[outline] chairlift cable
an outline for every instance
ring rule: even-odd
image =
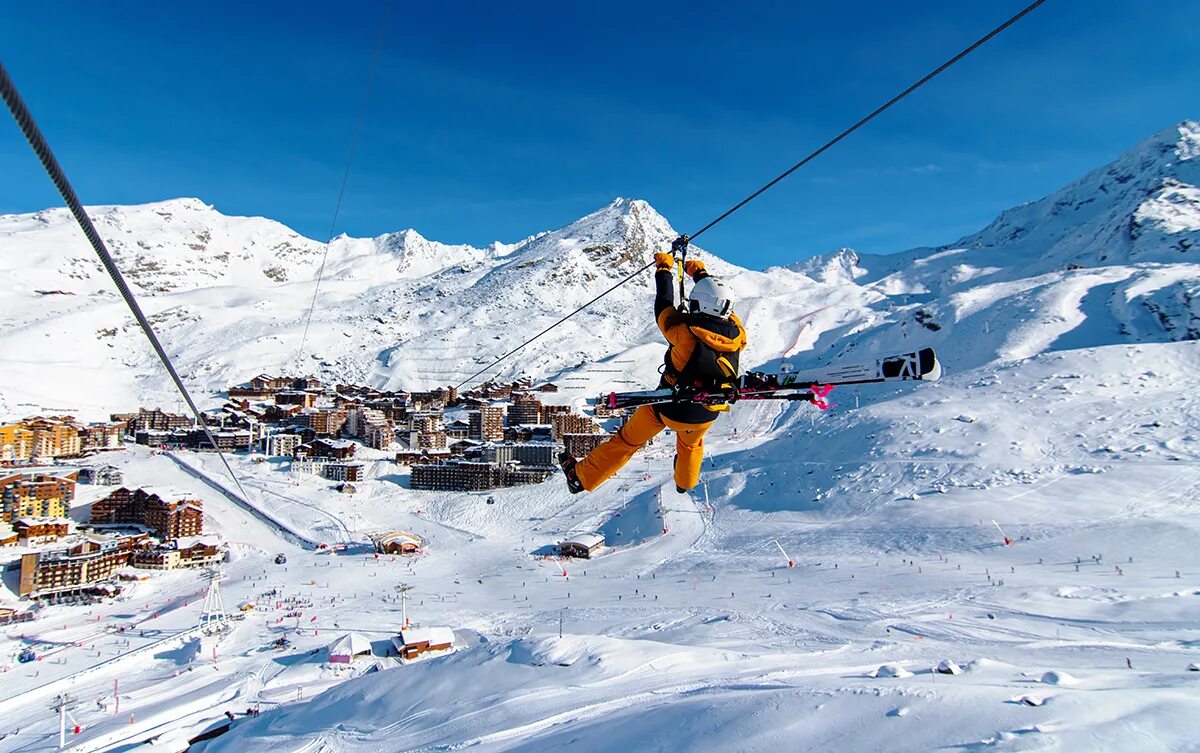
[[[378,65],[391,13],[392,0],[387,0],[383,21],[380,27],[362,99],[359,106],[354,130],[335,205],[325,246],[314,287],[313,294],[307,314],[301,340],[295,356],[296,366],[300,369],[309,330],[330,247],[333,240],[337,222],[358,144]]]

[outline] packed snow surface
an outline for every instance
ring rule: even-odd
[[[733,286],[751,337],[747,366],[801,368],[933,344],[947,368],[939,384],[835,390],[829,413],[794,404],[740,403],[709,433],[703,487],[682,496],[670,484],[671,440],[657,441],[595,494],[570,495],[561,481],[474,494],[412,492],[404,470],[376,459],[354,495],[334,494],[328,481],[288,476],[279,463],[232,458],[252,505],[280,525],[247,514],[202,479],[221,479],[220,461],[202,453],[154,454],[139,446],[85,462],[113,462],[134,482],[183,488],[205,500],[206,525],[233,543],[222,581],[226,605],[255,605],[225,638],[194,635],[205,584],[199,572],[162,573],[130,585],[118,601],[89,607],[50,606],[0,638],[0,752],[56,750],[58,725],[50,700],[63,691],[82,731],[70,741],[80,752],[169,749],[236,716],[231,730],[193,751],[648,751],[1185,750],[1195,746],[1200,644],[1200,420],[1196,242],[1200,236],[1200,125],[1190,122],[1166,130],[1053,195],[1004,213],[985,230],[945,246],[877,257],[846,251],[759,273],[704,256]],[[409,231],[373,239],[335,239],[301,368],[325,379],[404,387],[453,383],[646,262],[675,232],[646,202],[621,200],[566,228],[483,249],[437,244]],[[98,222],[195,392],[205,397],[259,372],[291,371],[323,247],[267,220],[226,217],[192,199],[146,206],[96,208]],[[55,409],[94,418],[141,404],[176,403],[149,352],[64,212],[0,217],[0,341],[4,346],[0,411],[6,418]],[[646,274],[504,364],[502,377],[525,373],[561,384],[560,400],[578,402],[604,389],[652,386],[661,353]],[[453,627],[457,651],[405,664],[387,655],[406,613],[415,624]],[[605,533],[607,548],[593,560],[554,562],[536,556],[553,543],[592,530]],[[412,530],[427,543],[418,558],[374,557],[363,542],[380,530]],[[323,649],[349,631],[365,637],[375,655],[331,666]],[[81,486],[77,518],[102,490]],[[41,659],[21,665],[14,657],[29,646]],[[15,602],[9,569],[0,602]],[[312,549],[302,539],[346,547]]]

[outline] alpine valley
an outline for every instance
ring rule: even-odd
[[[251,615],[211,660],[174,649],[130,657],[122,668],[122,713],[136,713],[136,726],[95,713],[86,719],[78,750],[131,750],[165,730],[198,735],[227,708],[263,702],[263,711],[191,751],[609,750],[1166,751],[1194,749],[1199,705],[1200,583],[1200,122],[1168,127],[1048,197],[1005,211],[981,231],[939,247],[875,256],[847,249],[764,271],[740,268],[701,248],[693,252],[735,291],[750,341],[742,366],[777,373],[933,346],[945,367],[942,381],[835,389],[829,412],[794,403],[736,404],[709,434],[703,489],[679,496],[670,481],[671,443],[658,441],[598,493],[570,496],[560,475],[538,485],[479,493],[414,492],[388,459],[375,459],[352,497],[237,456],[251,503],[306,534],[351,544],[382,528],[416,531],[430,547],[409,564],[315,553],[297,546],[201,485],[213,527],[244,546],[227,568],[226,599],[239,601],[274,585],[314,594],[313,636],[297,632],[294,657],[259,650],[278,628]],[[146,205],[93,207],[91,214],[192,392],[208,407],[223,403],[222,389],[262,373],[312,374],[325,382],[417,389],[456,384],[668,249],[678,232],[645,201],[621,199],[563,228],[484,248],[438,244],[410,229],[369,239],[338,237],[326,247],[268,219],[225,216],[195,198]],[[178,405],[169,381],[68,212],[0,216],[0,419],[63,412],[97,421],[118,410]],[[603,391],[652,389],[664,346],[653,320],[649,270],[473,381],[527,376],[559,385],[555,400],[580,406]],[[453,626],[462,647],[452,655],[350,676],[304,657],[347,629],[395,631],[403,607],[426,624]],[[0,732],[1,751],[46,750],[58,722],[36,691],[60,667],[49,661],[1,675]],[[571,533],[601,531],[608,545],[600,557],[564,567],[531,555]],[[166,485],[198,485],[176,462],[134,446],[115,463]],[[111,609],[131,614],[199,587],[181,575]],[[78,622],[52,606],[43,640],[83,641]],[[101,668],[69,689],[88,700],[113,685]],[[193,453],[180,462],[213,479],[222,473],[213,455]],[[402,583],[415,587],[406,607],[384,599]],[[23,628],[9,628],[0,650],[17,649]],[[316,310],[302,351],[306,315],[316,289]],[[288,551],[287,570],[264,558]],[[931,671],[945,660],[961,673]]]

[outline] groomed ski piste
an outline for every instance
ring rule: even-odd
[[[1192,160],[1200,128],[1185,124],[1058,194],[1004,214],[991,228],[947,248],[874,259],[841,254],[767,274],[736,272],[758,365],[805,367],[909,346],[934,345],[948,367],[941,382],[835,390],[827,413],[803,404],[746,403],[722,418],[708,437],[703,487],[681,496],[670,481],[672,438],[664,434],[597,493],[571,496],[559,476],[541,485],[470,494],[411,492],[401,471],[380,459],[353,495],[333,494],[327,481],[293,477],[276,464],[233,457],[255,516],[201,479],[228,486],[217,457],[198,453],[154,454],[142,446],[88,461],[117,464],[135,483],[183,488],[204,499],[207,525],[232,543],[222,589],[227,606],[256,603],[225,639],[202,641],[194,634],[206,585],[200,573],[168,573],[131,585],[118,600],[90,607],[49,607],[33,622],[5,628],[0,648],[0,752],[55,750],[59,734],[52,698],[66,692],[82,731],[69,737],[72,751],[183,750],[187,740],[237,717],[228,733],[191,747],[192,751],[613,750],[758,751],[1174,751],[1195,748],[1199,703],[1200,579],[1199,347],[1188,338],[1196,264],[1168,259],[1173,244],[1200,233]],[[579,400],[613,388],[613,371],[647,389],[661,351],[648,327],[635,336],[630,323],[649,316],[649,291],[605,335],[635,340],[579,367],[540,372],[571,388],[563,400]],[[409,585],[408,619],[455,629],[456,650],[409,663],[378,657],[334,669],[323,647],[350,631],[384,647],[403,624],[400,585]],[[214,329],[179,348],[213,347],[213,382],[230,381],[218,353],[252,349],[256,313],[229,330]],[[389,528],[416,532],[428,543],[418,558],[373,556],[367,535]],[[603,531],[610,546],[588,562],[543,558],[554,542],[588,531]],[[98,391],[144,400],[166,387],[97,369]],[[1139,201],[1129,208],[1111,196],[1062,220],[1066,199],[1099,195],[1091,181],[1128,185]],[[1142,228],[1131,242],[1071,247],[1137,214]],[[55,323],[23,308],[5,339],[29,343]],[[8,404],[50,406],[45,380],[6,390]],[[157,312],[182,295],[202,324],[204,287],[149,299]],[[559,358],[556,340],[523,361],[527,370]],[[1171,185],[1149,167],[1171,150]],[[14,655],[28,645],[45,658],[19,665]],[[349,305],[348,288],[334,286],[330,306]],[[318,343],[336,361],[341,332]],[[1136,192],[1154,181],[1172,200]],[[141,351],[129,350],[125,361],[151,370]],[[270,644],[284,633],[293,643],[279,652]],[[952,661],[959,674],[933,670]]]

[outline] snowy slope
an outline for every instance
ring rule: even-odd
[[[268,599],[211,658],[186,646],[127,652],[195,621],[197,576],[177,573],[137,585],[124,602],[100,605],[82,622],[70,607],[56,607],[0,639],[0,658],[31,644],[51,657],[5,673],[0,723],[0,751],[54,750],[58,722],[45,708],[49,695],[68,686],[79,698],[77,751],[134,750],[153,734],[190,736],[257,701],[265,710],[203,747],[213,751],[574,750],[800,751],[1193,750],[1200,660],[1200,404],[1192,303],[1199,267],[1189,256],[1198,225],[1195,123],[1180,124],[1044,200],[1008,211],[982,232],[940,248],[876,257],[849,250],[760,273],[706,257],[736,290],[752,336],[747,363],[803,365],[934,343],[950,368],[940,384],[836,390],[828,414],[800,405],[739,403],[706,437],[705,487],[688,496],[673,492],[671,441],[657,441],[595,494],[570,495],[560,481],[478,494],[412,492],[392,465],[376,461],[354,495],[335,494],[323,479],[290,477],[275,464],[233,457],[252,504],[316,539],[357,542],[382,529],[414,530],[429,544],[421,558],[397,561],[352,549],[336,554],[306,551],[198,484],[210,525],[236,544],[224,587],[228,604],[272,590],[312,600],[294,624]],[[485,249],[441,246],[406,233],[333,242],[312,339],[320,372],[386,383],[444,382],[597,293],[671,239],[671,227],[644,202],[620,200],[564,229]],[[63,275],[79,246],[63,220],[0,219],[0,244],[25,254],[0,254],[0,263],[46,275],[34,286],[0,274],[5,409],[20,414],[65,398],[100,413],[169,392],[100,278]],[[265,240],[231,272],[211,257],[163,291],[147,276],[145,300],[198,387],[215,387],[290,363],[322,248],[277,258]],[[516,357],[511,368],[558,379],[573,399],[619,384],[652,382],[662,348],[649,320],[649,275]],[[323,662],[322,647],[348,629],[383,643],[403,622],[395,588],[414,585],[407,613],[421,624],[455,627],[459,652],[352,678],[369,664],[342,671]],[[264,220],[232,220],[196,203],[182,235],[147,207],[111,208],[126,226],[155,226],[162,264],[191,264],[185,241],[211,223],[213,238],[287,231]],[[198,483],[167,457],[138,449],[88,462],[117,462],[128,477],[181,487]],[[594,560],[560,565],[530,556],[570,533],[603,530],[611,547]],[[179,461],[215,477],[223,472],[213,456],[181,453]],[[122,714],[95,707],[120,677]],[[935,676],[929,668],[949,658],[965,672]],[[136,627],[124,637],[103,633],[96,623]],[[277,654],[269,643],[285,633],[295,645]],[[280,283],[260,271],[281,264],[289,273]]]

